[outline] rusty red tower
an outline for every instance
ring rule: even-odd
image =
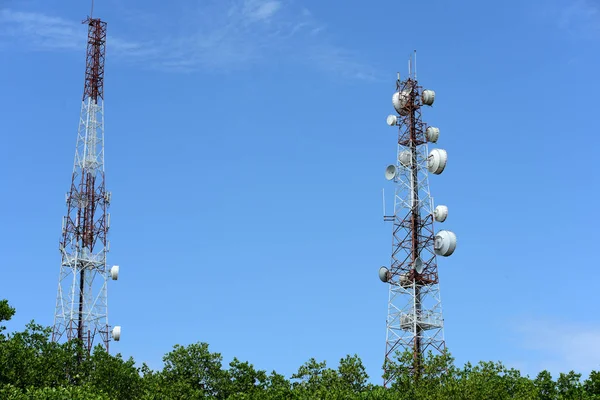
[[[119,340],[121,327],[117,326],[111,330],[108,321],[107,285],[109,278],[117,280],[120,267],[114,266],[109,269],[106,262],[109,249],[108,234],[110,219],[108,212],[111,196],[105,189],[104,154],[104,73],[106,42],[106,22],[90,17],[83,22],[88,28],[85,80],[72,179],[70,190],[66,195],[67,215],[63,218],[62,237],[59,247],[61,255],[61,263],[52,339],[53,341],[79,339],[87,350],[91,351],[98,336],[104,348],[108,351],[111,333],[114,340]]]

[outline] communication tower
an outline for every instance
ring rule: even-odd
[[[109,269],[106,262],[109,249],[108,233],[110,222],[110,215],[107,211],[111,200],[111,194],[105,190],[104,151],[104,74],[106,35],[106,23],[90,16],[83,23],[88,25],[88,31],[85,81],[70,192],[66,194],[67,215],[63,217],[62,230],[62,238],[59,245],[61,256],[61,263],[52,338],[53,341],[79,339],[89,353],[94,346],[94,341],[98,335],[105,349],[109,350],[110,335],[116,341],[120,340],[121,326],[116,326],[110,331],[107,309],[107,284],[109,279],[118,280],[119,266],[114,266]]]
[[[436,93],[432,90],[424,90],[417,82],[416,59],[409,59],[409,75],[402,81],[399,74],[396,84],[396,90],[392,97],[392,104],[397,114],[387,116],[387,125],[398,128],[397,153],[396,162],[385,169],[385,178],[395,184],[394,205],[393,215],[384,215],[384,221],[393,222],[391,263],[389,268],[381,266],[378,277],[389,286],[389,293],[385,358],[384,365],[384,387],[396,379],[387,367],[397,353],[409,350],[413,353],[413,374],[419,375],[423,355],[429,351],[441,353],[445,348],[443,329],[443,321],[436,256],[449,256],[455,251],[457,240],[453,232],[446,230],[434,231],[434,222],[444,222],[448,215],[448,207],[442,205],[434,206],[429,187],[428,172],[438,176],[444,171],[447,161],[447,151],[437,148],[429,151],[427,143],[437,143],[440,131],[437,127],[429,126],[422,121],[421,114],[423,106],[433,106]]]

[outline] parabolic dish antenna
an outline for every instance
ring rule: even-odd
[[[423,104],[426,105],[430,106],[434,103],[435,97],[435,92],[432,90],[424,90],[421,97],[422,99]]]
[[[400,161],[401,165],[407,168],[411,167],[412,162],[412,158],[410,150],[404,150],[399,154],[398,159]]]
[[[114,280],[118,280],[119,271],[119,267],[120,266],[116,265],[112,267],[111,266],[110,272],[111,278]]]
[[[452,255],[456,248],[457,242],[457,238],[455,234],[451,231],[445,230],[441,230],[436,234],[434,242],[434,250],[436,254],[442,256],[446,257]]]
[[[446,219],[448,215],[448,207],[444,205],[439,205],[435,208],[434,213],[434,217],[437,222],[444,222]]]
[[[441,174],[445,168],[447,163],[447,152],[442,149],[433,149],[430,153],[428,157],[427,163],[427,167],[430,172],[437,175]]]
[[[410,90],[404,90],[400,92],[395,92],[392,97],[392,102],[395,110],[401,115],[407,115],[407,111],[406,107],[410,98]]]
[[[388,282],[388,281],[389,273],[388,275],[389,270],[386,267],[382,266],[379,270],[379,277],[382,282]]]
[[[419,274],[423,273],[424,265],[420,257],[417,257],[413,264],[413,269]]]
[[[425,135],[428,142],[435,143],[438,141],[440,132],[439,128],[431,126],[426,129]]]
[[[386,121],[389,126],[395,126],[397,122],[397,117],[394,115],[388,115]]]
[[[385,171],[385,176],[386,180],[393,180],[397,175],[398,170],[395,165],[388,165]]]
[[[115,326],[112,331],[112,336],[115,341],[119,341],[120,340],[121,332],[121,327],[119,326]]]

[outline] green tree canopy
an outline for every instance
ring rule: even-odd
[[[224,368],[221,354],[210,351],[207,343],[199,342],[185,346],[176,345],[164,356],[162,369],[154,371],[144,364],[138,368],[132,358],[124,360],[120,354],[110,355],[99,345],[88,355],[79,342],[55,343],[50,340],[51,330],[32,321],[21,331],[6,334],[5,326],[0,326],[0,400],[40,399],[53,400],[63,399],[102,400],[125,399],[160,400],[185,399],[260,400],[377,400],[508,399],[533,400],[600,399],[600,373],[594,370],[583,382],[581,374],[571,371],[559,374],[555,381],[549,371],[542,371],[534,378],[523,376],[518,370],[505,367],[501,362],[480,362],[473,366],[469,362],[459,369],[449,352],[437,355],[429,353],[422,359],[420,373],[413,374],[414,359],[410,351],[399,354],[388,364],[389,374],[395,378],[389,389],[371,383],[360,358],[355,354],[340,358],[337,368],[329,368],[326,362],[311,358],[288,379],[274,371],[270,373],[257,369],[249,362],[235,358]],[[3,299],[0,303],[0,323],[10,320],[16,311]]]

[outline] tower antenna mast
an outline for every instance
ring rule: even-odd
[[[423,356],[429,351],[441,353],[445,350],[443,330],[443,321],[436,256],[450,256],[456,248],[456,236],[452,231],[442,230],[434,234],[434,222],[445,222],[449,209],[442,205],[433,208],[433,200],[430,194],[428,174],[440,175],[446,167],[447,155],[445,150],[436,148],[429,152],[427,143],[436,143],[439,137],[439,129],[422,122],[421,113],[423,106],[432,106],[435,98],[435,91],[423,89],[416,79],[416,51],[414,64],[410,58],[408,78],[400,81],[399,73],[392,102],[397,114],[387,116],[387,125],[398,127],[397,154],[395,163],[386,167],[385,178],[395,184],[393,215],[384,216],[384,221],[393,222],[393,244],[390,268],[380,267],[379,278],[389,286],[389,292],[385,359],[384,364],[384,386],[388,386],[396,378],[389,367],[398,353],[408,350],[413,354],[412,372],[417,378],[421,373]]]
[[[93,349],[96,337],[99,336],[104,348],[109,351],[109,337],[107,283],[109,279],[118,280],[119,266],[108,269],[106,261],[109,249],[108,234],[111,216],[107,213],[112,195],[105,188],[104,149],[104,74],[106,39],[106,22],[89,17],[82,22],[88,25],[88,33],[84,87],[71,186],[66,198],[67,214],[63,219],[62,230],[62,238],[59,245],[61,256],[61,263],[52,337],[53,341],[78,339],[89,353]],[[121,327],[115,326],[112,330],[112,338],[117,342],[120,338]]]

